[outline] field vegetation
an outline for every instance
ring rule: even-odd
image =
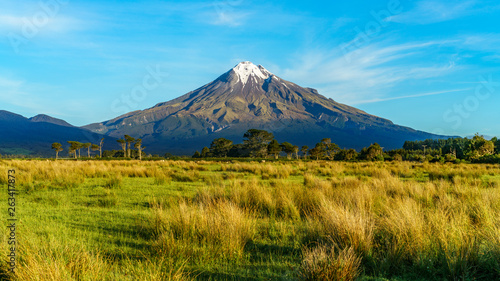
[[[308,160],[265,162],[209,161],[138,161],[132,160],[96,161],[0,160],[0,184],[7,186],[7,170],[15,168],[19,192],[17,196],[17,274],[10,274],[5,260],[0,267],[0,277],[7,280],[498,280],[500,276],[500,166],[491,164],[414,163],[408,162],[341,162]],[[0,256],[7,257],[7,228],[2,228]],[[1,200],[7,210],[7,194],[3,191]]]

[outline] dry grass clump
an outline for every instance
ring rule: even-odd
[[[274,179],[286,179],[292,174],[297,174],[296,170],[293,166],[289,164],[277,163],[263,163],[251,162],[249,163],[221,164],[221,171],[225,172],[229,172],[248,173],[254,175],[260,175],[263,180]]]
[[[260,174],[261,169],[260,164],[259,164],[255,162],[250,162],[252,163],[243,163],[225,164],[221,164],[221,171],[240,172],[244,173],[248,173],[256,175]]]
[[[304,177],[304,186],[309,188],[313,188],[321,190],[327,190],[331,188],[332,187],[332,183],[327,180],[324,180],[318,177],[313,174],[307,173],[305,173],[303,177]]]
[[[119,174],[114,174],[110,176],[109,176],[104,185],[105,188],[114,189],[118,188],[122,185],[123,179],[121,175]]]
[[[367,210],[359,210],[346,206],[342,203],[325,201],[317,212],[310,215],[318,223],[318,229],[315,230],[324,241],[332,241],[335,246],[342,249],[346,248],[350,248],[354,249],[356,253],[362,256],[368,255],[372,249],[374,230],[374,220],[372,214]]]
[[[146,257],[144,261],[140,260],[136,261],[128,259],[124,261],[124,267],[129,269],[128,276],[129,274],[132,280],[158,281],[186,281],[195,280],[191,274],[185,270],[186,265],[186,261],[175,263],[172,259],[162,256],[160,256],[153,259]]]
[[[163,170],[157,167],[153,170],[154,184],[156,185],[160,185],[169,184],[172,178],[171,177],[172,171],[168,170]]]
[[[156,248],[162,255],[182,257],[193,259],[201,259],[209,257],[211,259],[238,259],[243,257],[245,245],[252,240],[256,230],[255,226],[255,222],[246,210],[240,208],[231,202],[220,201],[218,202],[211,202],[195,203],[181,202],[167,211],[161,208],[155,208],[155,226],[158,239],[155,243]]]
[[[300,278],[303,280],[312,281],[316,280],[347,281],[355,280],[360,274],[361,258],[358,256],[353,248],[346,248],[340,251],[337,250],[333,247],[328,247],[324,245],[310,249],[305,247],[302,253],[303,257],[300,269]]]
[[[174,181],[181,182],[195,182],[201,179],[200,176],[200,172],[197,170],[191,170],[183,173],[174,172],[170,174],[170,178]]]
[[[55,242],[51,243],[35,243],[30,241],[20,244],[18,248],[19,263],[16,269],[15,274],[11,276],[13,280],[104,280],[110,280],[108,273],[110,269],[110,262],[97,251],[89,251],[82,245],[66,245]]]
[[[175,263],[171,260],[163,257],[139,259],[125,258],[120,264],[121,268],[117,270],[117,265],[113,257],[107,256],[97,249],[90,250],[88,246],[67,240],[63,241],[53,238],[40,238],[29,230],[22,232],[22,243],[17,244],[17,263],[14,274],[5,270],[9,265],[2,265],[1,280],[52,280],[56,281],[77,280],[121,280],[124,275],[117,275],[118,272],[123,273],[132,280],[194,280],[185,269],[185,263]],[[5,248],[0,253],[5,256],[7,255]]]

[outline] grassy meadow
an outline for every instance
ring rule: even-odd
[[[18,256],[16,274],[9,274],[6,259],[8,252],[8,229],[2,227],[0,279],[11,280],[500,280],[500,166],[481,164],[440,164],[397,162],[368,162],[354,163],[319,161],[256,162],[164,161],[86,161],[0,160],[0,182],[4,189],[0,197],[4,210],[4,223],[7,223],[7,170],[15,168],[19,193],[16,198]]]

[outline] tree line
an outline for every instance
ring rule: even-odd
[[[478,134],[471,138],[429,139],[421,141],[406,141],[402,148],[385,151],[379,144],[375,143],[363,148],[359,152],[354,149],[342,149],[329,138],[324,138],[311,148],[305,145],[300,147],[285,141],[280,143],[275,139],[273,134],[264,130],[251,129],[243,134],[243,143],[235,144],[230,140],[223,138],[214,139],[209,147],[205,147],[200,151],[196,151],[191,158],[224,158],[228,157],[235,158],[243,157],[258,158],[271,158],[278,159],[283,156],[289,159],[304,159],[350,161],[401,161],[456,162],[467,161],[477,163],[500,163],[500,139],[496,138],[488,140]],[[67,141],[69,155],[76,159],[81,157],[81,149],[87,149],[87,157],[91,158],[91,151],[99,151],[99,158],[136,158],[142,161],[145,147],[142,146],[142,139],[124,135],[124,137],[117,140],[120,150],[109,150],[103,151],[104,138],[101,139],[99,144],[85,143],[74,141]],[[53,143],[51,148],[55,150],[56,160],[63,149],[61,143]],[[167,153],[165,157],[173,155]]]
[[[310,157],[317,160],[321,159],[338,160],[383,160],[383,150],[376,142],[368,147],[362,149],[359,153],[354,149],[342,149],[329,138],[324,138],[312,148],[305,145],[300,147],[289,142],[284,142],[280,143],[275,139],[273,134],[264,130],[250,129],[244,135],[243,143],[239,144],[235,144],[230,140],[223,138],[218,138],[212,141],[210,147],[205,147],[200,151],[196,151],[192,157],[195,158],[202,158],[213,157],[220,158],[231,157],[272,158],[277,159],[283,154],[289,159],[295,158],[296,159]]]
[[[313,147],[303,146],[299,147],[288,142],[279,143],[270,132],[264,130],[250,129],[244,135],[243,143],[235,144],[230,140],[223,138],[218,138],[212,141],[210,147],[205,147],[200,151],[194,153],[193,158],[206,158],[211,157],[218,158],[233,157],[272,158],[277,159],[282,155],[289,159],[296,158],[304,158],[346,161],[364,160],[373,161],[405,161],[454,162],[467,161],[481,163],[500,163],[500,141],[497,137],[489,140],[477,134],[472,138],[429,139],[422,141],[406,141],[401,149],[396,149],[385,151],[379,144],[375,143],[358,151],[354,149],[342,149],[329,138],[324,138]]]
[[[404,144],[402,149],[390,151],[392,155],[398,155],[405,160],[414,160],[420,158],[426,160],[438,160],[442,162],[456,161],[461,160],[480,163],[500,163],[500,140],[495,137],[490,140],[485,139],[482,135],[477,134],[471,138],[428,139],[423,141],[406,141]]]
[[[81,157],[81,149],[87,149],[87,157],[91,158],[91,150],[95,151],[99,150],[100,157],[102,157],[102,149],[104,141],[104,138],[102,138],[99,144],[86,143],[82,143],[77,141],[67,141],[67,143],[71,146],[68,148],[68,152],[70,156],[73,154],[75,159],[79,157]],[[60,143],[56,142],[52,144],[52,149],[55,150],[56,154],[56,159],[58,159],[59,153],[63,151],[63,145]]]
[[[68,152],[70,157],[72,156],[77,160],[81,155],[81,149],[87,149],[87,157],[90,158],[91,156],[91,151],[99,151],[99,157],[117,157],[117,150],[103,151],[104,138],[102,138],[99,144],[86,143],[82,143],[77,141],[66,141],[69,145]],[[124,135],[124,139],[120,138],[117,141],[123,151],[123,153],[118,157],[138,158],[142,161],[143,151],[146,148],[142,146],[142,139],[138,138],[136,139],[128,135]],[[56,159],[58,159],[59,153],[64,150],[62,144],[56,142],[52,144],[52,149],[55,150],[56,155]],[[131,149],[133,145],[136,150]]]

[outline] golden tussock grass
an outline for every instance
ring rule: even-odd
[[[340,251],[336,250],[333,248],[322,245],[311,249],[305,247],[302,253],[303,257],[300,269],[300,276],[302,280],[313,281],[317,280],[346,281],[353,281],[361,274],[361,258],[357,256],[355,250],[352,248],[346,248]]]
[[[208,201],[195,203],[181,202],[167,211],[161,208],[155,208],[155,219],[156,231],[158,238],[155,244],[158,252],[167,256],[177,256],[190,259],[200,259],[208,257],[212,259],[228,259],[241,258],[244,253],[244,247],[252,238],[255,233],[255,222],[245,211],[232,203],[223,201],[213,202]]]

